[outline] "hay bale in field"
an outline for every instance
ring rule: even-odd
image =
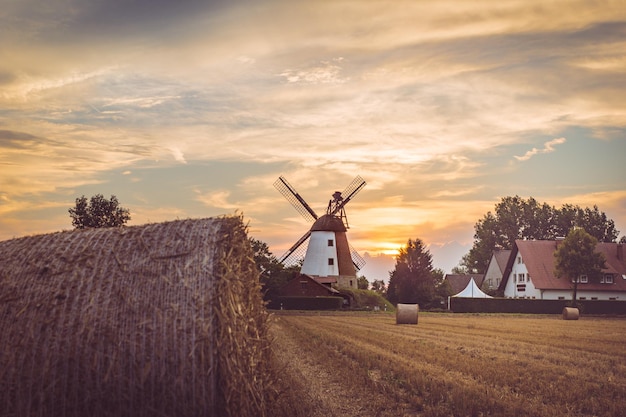
[[[398,304],[396,310],[396,324],[418,324],[418,318],[419,304]]]
[[[266,415],[267,390],[272,384],[269,367],[268,322],[261,295],[258,274],[242,218],[234,216],[211,219],[194,219],[132,227],[67,231],[0,242],[0,416],[261,416]]]
[[[577,308],[568,307],[564,307],[562,312],[562,316],[563,320],[578,320],[579,318],[579,309]]]

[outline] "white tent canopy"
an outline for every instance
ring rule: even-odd
[[[452,297],[475,298],[494,298],[483,292],[479,287],[478,287],[473,278],[470,278],[470,280],[465,288],[460,292],[452,296]]]

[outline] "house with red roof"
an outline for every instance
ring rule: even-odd
[[[505,297],[520,298],[553,299],[571,299],[573,290],[572,279],[576,277],[579,281],[577,291],[578,300],[626,300],[626,262],[624,258],[624,244],[603,242],[599,242],[596,247],[596,251],[603,253],[606,261],[601,277],[594,279],[586,276],[557,278],[554,273],[555,265],[555,258],[554,253],[562,240],[516,240],[509,256],[499,288]]]
[[[511,250],[501,249],[495,249],[493,253],[484,277],[484,282],[481,288],[489,290],[494,290],[498,288],[502,280],[507,263],[510,256]]]
[[[332,281],[324,282],[305,274],[299,274],[298,276],[290,280],[281,288],[280,293],[281,296],[299,297],[326,297],[331,296],[342,297],[346,301],[343,303],[347,306],[351,305],[352,301],[351,295],[347,293],[339,291],[331,286]]]

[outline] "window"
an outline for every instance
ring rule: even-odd
[[[488,279],[488,286],[491,287],[493,286],[493,281],[490,277],[490,279]]]
[[[562,296],[560,296],[559,295],[558,300],[563,300],[566,298]]]
[[[334,241],[332,239],[328,239],[328,246],[330,247],[334,246]]]
[[[513,282],[516,283],[517,283],[517,274],[513,274]]]
[[[521,273],[517,276],[519,276],[519,282],[525,282],[525,274]]]
[[[611,274],[605,274],[601,279],[600,283],[612,284],[613,282],[613,275]]]
[[[522,260],[521,261],[521,256],[518,256],[517,259],[517,263],[520,264],[521,264]]]
[[[581,275],[577,278],[572,280],[572,282],[581,283],[588,283],[588,279],[587,275]]]
[[[579,297],[579,300],[586,300],[586,297]]]
[[[500,278],[497,278],[496,281],[496,286],[499,286],[500,284]]]
[[[527,274],[527,282],[530,282],[531,280],[531,278],[529,274]]]
[[[598,297],[591,297],[591,300],[598,300]]]
[[[328,258],[328,264],[329,266],[333,266],[334,264],[334,259],[332,258]]]

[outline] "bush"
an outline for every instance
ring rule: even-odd
[[[472,298],[450,297],[450,310],[454,312],[465,313],[512,313],[535,314],[561,314],[564,307],[569,306],[571,302],[570,300],[551,300],[529,299],[499,298],[486,299]],[[600,300],[577,300],[578,306],[587,314],[613,314],[622,315],[626,314],[626,301]]]
[[[267,308],[274,309],[297,310],[338,310],[342,308],[344,298],[340,297],[308,297],[286,296],[284,297],[278,297],[270,302]]]
[[[373,310],[377,305],[382,310],[386,309],[388,311],[396,311],[392,304],[378,293],[371,290],[360,290],[341,288],[341,292],[350,295],[354,301],[353,309],[362,309]]]

